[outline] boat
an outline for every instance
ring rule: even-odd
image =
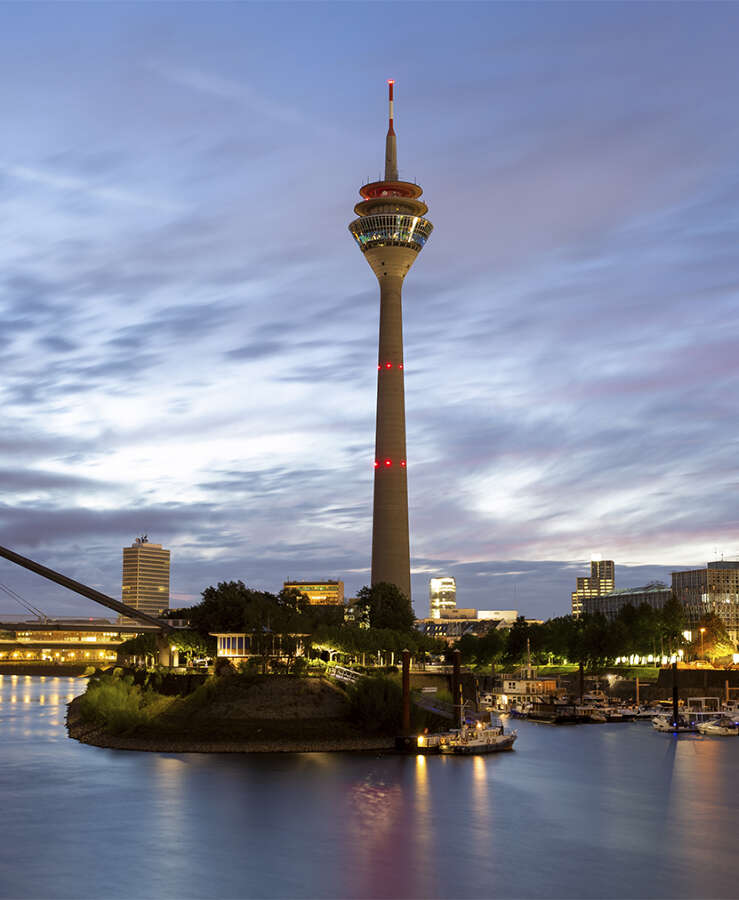
[[[658,705],[647,705],[638,707],[635,713],[635,720],[640,722],[643,721],[652,721],[655,716],[664,714],[663,708]]]
[[[459,729],[445,732],[425,733],[418,735],[417,740],[417,747],[419,752],[438,752],[442,741],[447,740],[458,735]]]
[[[608,722],[632,722],[635,718],[635,714],[633,710],[623,707],[606,707],[602,710]]]
[[[537,702],[532,704],[531,708],[528,712],[528,718],[533,721],[555,724],[561,724],[582,722],[586,721],[586,717],[582,714],[578,713],[577,708],[573,705],[557,703]]]
[[[475,725],[464,725],[458,733],[443,738],[439,747],[440,751],[445,754],[455,754],[459,755],[482,754],[512,749],[514,743],[517,737],[517,731],[506,732],[502,724],[492,722],[488,725],[478,721]]]
[[[698,730],[695,722],[688,719],[682,715],[678,715],[676,720],[670,715],[655,716],[652,720],[652,724],[655,729],[662,732],[677,733],[693,733]]]
[[[710,735],[730,735],[739,736],[739,723],[728,716],[722,716],[711,721],[703,722],[698,723],[697,728],[701,734]]]
[[[721,716],[722,712],[721,707],[721,700],[717,697],[694,697],[688,699],[686,704],[682,711],[684,715],[697,723],[702,723],[712,721]]]

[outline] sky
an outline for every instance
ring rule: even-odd
[[[736,111],[738,5],[719,3],[452,3],[0,4],[0,233],[0,543],[119,598],[122,548],[143,533],[172,550],[172,606],[190,605],[210,583],[239,578],[254,588],[276,590],[288,579],[342,578],[349,596],[369,581],[379,291],[347,229],[361,184],[379,176],[384,159],[387,78],[394,78],[400,176],[421,183],[434,231],[404,285],[404,337],[413,601],[418,615],[427,613],[429,576],[455,575],[459,605],[545,617],[569,613],[570,593],[594,552],[616,562],[616,587],[632,587],[739,551],[737,484],[739,365],[739,118]],[[0,581],[50,614],[104,614],[99,607],[0,560]],[[0,596],[0,612],[19,611],[10,598]]]

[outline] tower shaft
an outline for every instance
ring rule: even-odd
[[[406,596],[410,598],[410,565],[406,451],[402,318],[402,289],[403,277],[399,275],[380,276],[380,313],[375,457],[376,463],[374,490],[371,583],[388,582],[396,585]]]

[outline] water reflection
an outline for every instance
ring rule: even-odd
[[[309,897],[475,897],[708,896],[726,899],[735,895],[736,766],[739,743],[736,739],[673,739],[640,725],[586,726],[562,730],[521,723],[515,752],[484,757],[459,758],[316,754],[261,756],[123,753],[84,746],[66,739],[63,723],[67,698],[85,684],[62,678],[0,681],[0,781],[5,817],[14,827],[4,831],[1,897],[79,897],[82,871],[85,896],[183,898],[210,896]],[[90,861],[109,854],[116,847],[112,866],[93,866]],[[20,865],[31,853],[44,855],[44,866]]]

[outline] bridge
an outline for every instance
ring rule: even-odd
[[[170,623],[147,614],[88,586],[0,545],[0,556],[5,559],[73,592],[141,624],[135,625],[92,623],[74,624],[73,629],[77,631],[84,631],[109,633],[140,633],[151,632],[157,634],[157,647],[160,665],[170,666],[173,662],[168,635],[176,630]],[[0,622],[0,629],[11,631],[54,631],[52,619],[45,621],[16,623],[8,622]],[[67,622],[60,630],[69,630],[70,626]],[[63,624],[59,621],[54,624]]]

